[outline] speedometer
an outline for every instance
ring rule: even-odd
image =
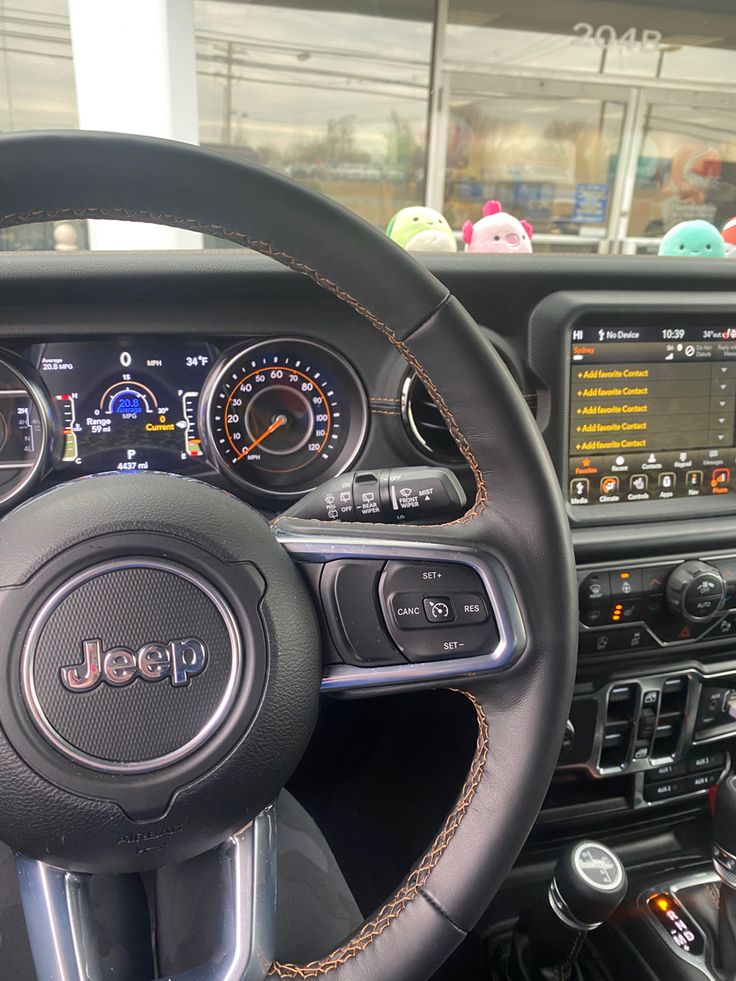
[[[299,339],[262,342],[235,353],[229,352],[213,370],[204,389],[201,407],[203,416],[201,429],[207,434],[207,449],[214,462],[236,481],[256,491],[282,495],[299,494],[346,469],[358,453],[365,434],[367,418],[366,398],[355,372],[344,359],[322,345]]]

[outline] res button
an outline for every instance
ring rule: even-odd
[[[468,624],[483,623],[487,621],[489,616],[488,609],[485,600],[482,595],[473,593],[461,593],[453,595],[456,611],[456,621],[460,624]]]

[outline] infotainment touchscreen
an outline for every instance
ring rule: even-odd
[[[736,473],[736,329],[730,328],[675,327],[577,328],[571,332],[568,500],[572,505],[600,505],[710,497],[734,493]]]

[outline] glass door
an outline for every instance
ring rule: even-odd
[[[630,88],[596,83],[447,71],[442,78],[443,99],[434,123],[445,135],[446,156],[429,176],[429,203],[442,209],[454,229],[459,229],[466,219],[477,220],[486,199],[498,199],[506,211],[533,223],[535,251],[557,251],[608,252],[614,235],[625,169],[622,151],[633,110]]]
[[[689,92],[655,89],[641,93],[637,148],[623,201],[619,250],[628,253],[656,252],[662,235],[676,223],[692,219],[705,219],[720,228],[736,215],[736,93]]]

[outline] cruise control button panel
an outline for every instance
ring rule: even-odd
[[[379,594],[390,637],[408,661],[416,662],[468,657],[491,653],[498,645],[500,637],[483,581],[475,569],[463,564],[401,561],[388,561],[379,582]]]

